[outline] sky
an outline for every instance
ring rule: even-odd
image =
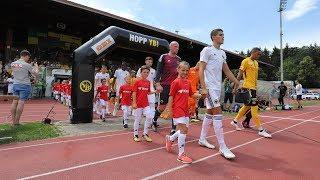
[[[172,32],[178,31],[178,34],[193,39],[212,45],[209,35],[212,29],[219,28],[224,29],[225,40],[223,48],[232,51],[246,51],[254,47],[258,47],[271,49],[275,46],[280,47],[280,23],[279,8],[280,0],[196,0],[101,0],[70,0],[72,1],[90,7],[114,14],[119,16],[149,25]],[[283,40],[284,46],[287,42],[291,46],[299,47],[316,43],[320,45],[320,0],[288,0],[283,15]]]

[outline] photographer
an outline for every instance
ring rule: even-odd
[[[22,50],[20,54],[20,59],[17,60],[11,63],[12,72],[13,76],[13,95],[19,96],[19,100],[13,100],[11,108],[11,115],[13,123],[13,125],[19,125],[19,122],[21,114],[22,114],[25,102],[28,98],[31,92],[31,82],[29,74],[33,76],[37,76],[39,72],[39,68],[36,62],[35,61],[34,66],[30,65],[28,62],[30,59],[30,55],[29,51],[25,50]]]

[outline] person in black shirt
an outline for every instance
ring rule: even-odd
[[[283,80],[278,88],[279,90],[280,91],[278,100],[280,105],[282,106],[282,110],[283,109],[285,108],[284,103],[284,98],[286,94],[287,88],[284,84]]]

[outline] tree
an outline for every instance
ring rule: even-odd
[[[284,66],[284,80],[296,80],[297,78],[298,70],[297,65],[292,57],[289,57],[284,60],[283,68]]]
[[[318,69],[314,63],[312,58],[309,56],[307,56],[303,58],[303,60],[299,63],[298,68],[298,79],[304,86],[309,87],[314,87],[319,83],[320,73],[319,69]]]

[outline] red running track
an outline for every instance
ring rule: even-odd
[[[0,146],[0,179],[130,179],[216,179],[317,179],[320,175],[318,171],[320,147],[318,143],[286,131],[290,130],[309,138],[320,141],[320,135],[318,130],[320,126],[320,106],[313,107],[307,107],[300,111],[289,111],[270,113],[262,113],[264,125],[273,135],[273,139],[265,139],[258,136],[255,130],[235,131],[230,124],[230,119],[223,122],[226,142],[236,155],[236,159],[232,161],[226,160],[219,155],[217,149],[211,150],[201,147],[196,143],[201,129],[201,124],[192,124],[187,138],[186,151],[195,161],[192,165],[184,165],[176,161],[176,153],[169,154],[164,149],[164,137],[168,129],[161,129],[159,133],[149,133],[153,139],[152,143],[143,142],[137,143],[132,141],[132,129],[109,133],[101,133],[94,135],[71,137],[16,144],[4,145]],[[208,141],[216,143],[212,129],[210,129]]]
[[[29,122],[40,121],[47,116],[48,113],[52,107],[54,105],[53,112],[48,116],[52,119],[59,121],[69,121],[68,110],[68,108],[60,103],[56,102],[55,100],[47,99],[41,99],[39,100],[32,100],[26,101],[26,102],[23,113],[22,113],[20,121],[23,122]],[[0,101],[0,124],[3,123],[10,123],[12,122],[10,113],[11,103],[13,101]],[[122,112],[123,111],[119,110],[117,115],[121,115]],[[96,119],[100,118],[95,114],[94,117]],[[110,110],[114,108],[110,106]]]

